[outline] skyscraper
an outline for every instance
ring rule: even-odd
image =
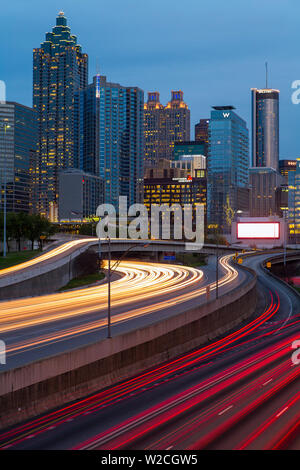
[[[174,144],[177,142],[189,141],[190,137],[190,113],[187,104],[183,101],[183,91],[171,91],[171,100],[164,107],[159,100],[159,93],[155,92],[148,93],[148,100],[144,107],[144,124],[145,146],[145,163],[146,167],[155,166],[160,158],[173,159]]]
[[[264,88],[266,89],[258,89],[255,88],[251,89],[252,95],[252,167],[268,167],[278,171],[279,159],[279,91],[274,89]]]
[[[36,114],[33,109],[15,102],[0,103],[0,174],[1,182],[0,189],[1,207],[0,211],[3,210],[4,194],[5,187],[6,187],[7,207],[7,212],[30,212],[30,206],[31,184],[32,168],[34,167],[37,132]]]
[[[160,103],[159,92],[148,92],[148,99],[144,106],[144,125],[145,147],[145,166],[148,167],[155,166],[159,159],[164,157],[165,126],[164,111],[164,106]]]
[[[117,83],[108,82],[105,76],[95,75],[93,83],[75,93],[75,164],[83,171],[100,176],[104,182],[104,201],[118,207],[118,199],[120,195],[127,196],[129,206],[130,205],[143,200],[143,170],[144,150],[143,117],[144,94],[142,90],[136,87],[125,87]]]
[[[289,180],[288,203],[288,216],[289,228],[290,242],[295,244],[300,242],[300,158],[297,158],[296,171],[291,171],[288,176]]]
[[[209,140],[209,119],[200,119],[199,124],[198,122],[195,126],[195,141],[200,142],[205,145],[205,155],[207,155]]]
[[[280,204],[278,197],[282,197],[279,190],[281,185],[283,182],[283,178],[277,171],[272,168],[264,167],[253,167],[249,169],[249,202],[250,200],[249,208],[251,217],[267,217],[273,215],[281,215]]]
[[[88,55],[81,52],[81,46],[77,44],[77,37],[71,33],[64,12],[59,12],[56,23],[51,32],[46,33],[46,38],[39,48],[33,49],[33,108],[37,111],[38,127],[37,162],[35,184],[35,192],[37,196],[35,202],[35,210],[46,216],[56,219],[57,215],[58,191],[58,177],[60,170],[69,168],[74,166],[74,129],[74,95],[77,90],[86,86],[88,79]]]
[[[208,156],[208,224],[217,226],[220,232],[229,232],[232,220],[238,211],[246,212],[248,209],[248,187],[249,149],[248,130],[245,121],[234,112],[234,106],[214,106],[211,112],[211,117],[209,125],[209,130],[210,138]]]

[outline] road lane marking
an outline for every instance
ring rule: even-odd
[[[222,415],[223,414],[232,408],[233,408],[233,405],[228,406],[226,409],[225,409],[218,413],[218,415]]]
[[[266,382],[262,385],[265,386],[273,380],[272,378],[270,379]]]
[[[288,406],[286,407],[280,412],[276,415],[276,418],[280,417],[284,412],[288,410]]]

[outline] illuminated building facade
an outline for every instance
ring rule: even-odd
[[[119,196],[127,196],[128,206],[143,200],[144,148],[143,117],[144,94],[142,90],[136,87],[124,87],[119,84],[108,82],[105,76],[96,75],[92,83],[75,94],[75,165],[84,171],[100,176],[104,182],[104,201],[113,205],[117,210]]]
[[[158,205],[165,204],[169,206],[177,203],[183,209],[185,204],[191,204],[194,212],[196,208],[200,204],[204,206],[205,222],[206,227],[207,199],[207,187],[206,158],[202,156],[198,158],[188,155],[177,161],[164,159],[160,159],[157,163],[156,167],[145,169],[144,192],[144,203],[150,213],[152,204]],[[176,218],[176,210],[173,217]]]
[[[289,181],[289,173],[296,171],[297,164],[296,160],[285,159],[281,159],[279,162],[279,172],[282,178],[282,183],[277,189],[278,210],[278,214],[286,218],[288,215],[288,203]]]
[[[282,160],[279,160],[279,171],[280,173],[284,178],[285,183],[288,184],[289,174],[290,171],[296,171],[297,165],[297,160],[284,159],[280,159]]]
[[[272,168],[252,168],[249,169],[249,183],[250,217],[267,217],[271,215],[282,215],[280,207],[280,200],[277,199],[283,197],[283,193],[280,195],[279,189],[283,181],[283,177],[278,172]]]
[[[174,144],[177,142],[189,141],[190,137],[190,113],[187,104],[183,101],[183,91],[171,91],[171,100],[164,107],[159,100],[159,93],[155,92],[148,93],[148,100],[144,107],[144,124],[145,146],[145,167],[155,166],[160,158],[173,159]]]
[[[0,103],[0,185],[1,211],[3,210],[5,182],[6,184],[7,208],[7,212],[30,212],[31,206],[31,184],[32,172],[35,166],[37,131],[36,113],[32,108],[13,102]]]
[[[210,140],[207,160],[208,182],[208,225],[217,226],[220,233],[230,233],[230,229],[232,221],[238,211],[247,212],[249,207],[249,191],[248,187],[249,179],[249,145],[248,130],[245,121],[234,112],[234,106],[215,106],[211,112],[211,117],[209,125]]]
[[[300,244],[300,157],[296,161],[296,171],[291,171],[288,176],[289,180],[288,205],[288,217],[289,227],[290,243]]]
[[[74,94],[80,88],[87,86],[88,78],[88,55],[81,52],[81,46],[77,44],[77,37],[71,33],[64,13],[60,12],[56,20],[56,25],[51,32],[46,33],[46,38],[39,48],[33,49],[33,108],[37,112],[38,126],[37,157],[35,184],[35,193],[34,210],[54,220],[57,220],[58,192],[58,176],[60,171],[74,166]]]
[[[278,171],[279,161],[279,91],[274,89],[258,89],[255,88],[251,89],[252,95],[252,167],[265,167],[272,168]]]
[[[209,138],[209,119],[200,119],[199,124],[198,122],[195,126],[195,141],[200,142],[204,145],[205,149],[203,154],[207,155],[208,150]]]

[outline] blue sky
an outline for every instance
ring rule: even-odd
[[[84,52],[89,53],[89,71],[90,79],[96,71],[97,59],[102,74],[106,75],[108,79],[126,85],[139,86],[145,91],[160,91],[163,104],[169,99],[171,89],[183,89],[185,100],[191,109],[192,125],[192,138],[194,134],[193,125],[201,118],[209,117],[211,105],[233,104],[236,110],[247,122],[250,131],[250,87],[264,87],[265,81],[265,60],[269,62],[269,86],[280,90],[280,158],[294,158],[300,156],[300,105],[293,105],[291,101],[291,85],[294,80],[300,80],[299,22],[300,12],[300,0],[213,0],[209,2],[201,0],[113,0],[58,0],[45,1],[29,0],[11,0],[1,5],[1,42],[0,79],[5,80],[7,88],[7,99],[20,102],[30,106],[32,101],[32,49],[39,46],[44,39],[45,32],[51,30],[59,10],[64,10],[72,33],[76,34]]]

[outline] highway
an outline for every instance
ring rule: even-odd
[[[292,290],[267,275],[260,266],[266,255],[244,258],[244,263],[255,269],[258,275],[259,301],[255,314],[225,336],[123,382],[3,432],[0,436],[0,447],[11,449],[229,449],[274,449],[299,448],[300,388],[300,365],[293,365],[291,358],[293,341],[300,339],[300,299]]]
[[[98,239],[88,238],[90,239],[85,239],[73,240],[66,243],[61,244],[57,247],[50,250],[32,259],[17,265],[13,266],[0,270],[0,279],[10,275],[16,274],[26,270],[31,269],[39,265],[49,263],[55,261],[60,258],[68,256],[75,251],[80,247],[86,245],[93,240],[98,242]]]
[[[29,362],[85,345],[106,337],[107,333],[107,284],[101,284],[96,286],[43,296],[1,302],[0,319],[0,336],[7,344],[7,364],[0,369],[5,370],[23,365]],[[212,295],[215,289],[215,272],[210,264],[205,275],[202,270],[181,266],[131,261],[122,261],[117,268],[118,278],[112,282],[111,296],[112,295],[112,335],[126,332],[178,313],[194,305],[195,300],[199,303],[206,302],[206,285],[210,284]],[[220,295],[245,280],[245,274],[230,265],[230,255],[226,255],[220,261],[220,270],[219,289]]]

